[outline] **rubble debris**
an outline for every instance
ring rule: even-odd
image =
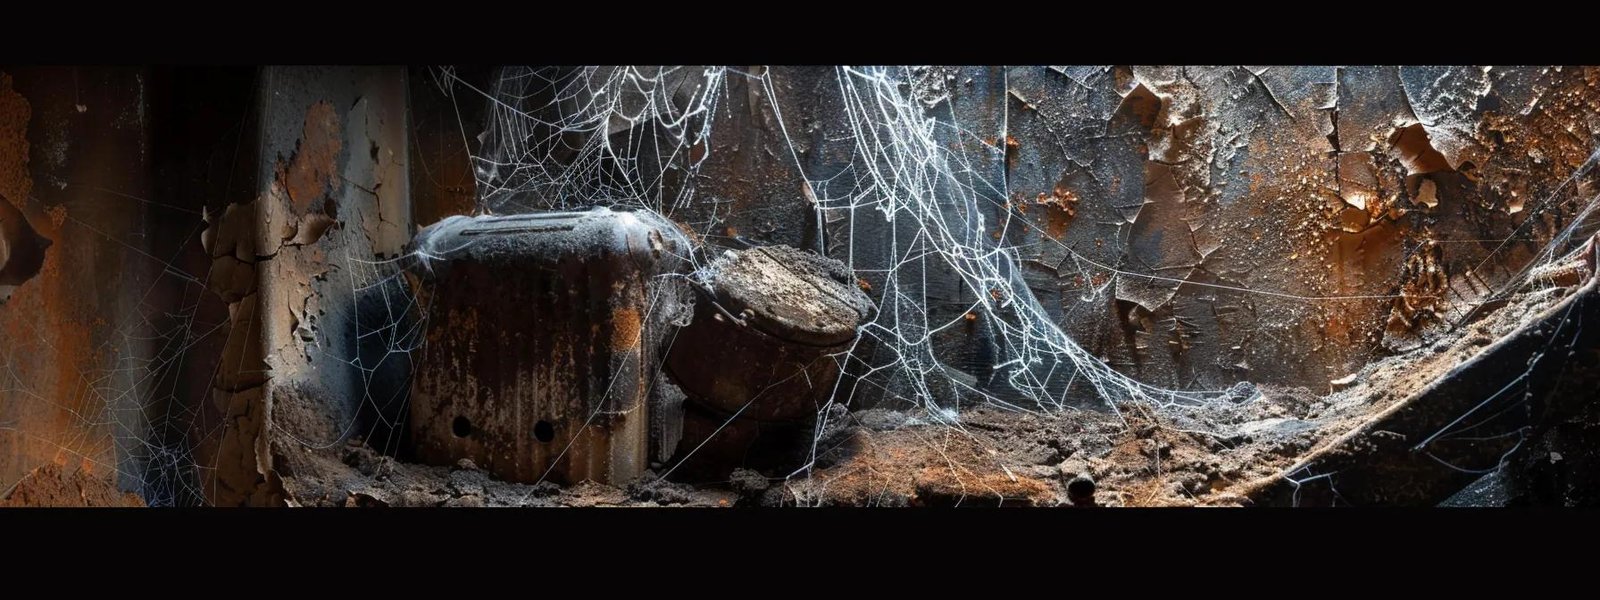
[[[117,489],[116,486],[93,474],[93,463],[84,460],[82,465],[68,465],[60,461],[48,463],[32,470],[20,480],[10,485],[9,489],[0,489],[0,507],[145,507],[145,503],[139,495]]]
[[[1534,266],[1545,246],[1593,196],[1593,177],[1578,168],[1591,156],[1600,69],[1436,67],[1177,68],[1119,67],[989,69],[956,85],[961,68],[924,69],[915,86],[924,105],[967,124],[963,107],[993,100],[1012,107],[1006,127],[981,128],[995,164],[973,163],[973,173],[1000,173],[1013,198],[993,215],[1045,221],[994,229],[996,241],[1025,256],[1031,287],[1072,338],[1114,367],[1160,387],[1215,390],[1243,377],[1291,385],[1185,412],[1119,404],[1120,423],[1101,413],[1020,416],[973,409],[928,415],[881,409],[849,415],[831,413],[816,433],[787,422],[739,422],[739,413],[692,402],[663,375],[650,384],[648,453],[660,460],[683,446],[684,410],[694,410],[696,433],[812,439],[821,455],[806,473],[835,486],[784,480],[747,469],[685,487],[650,482],[523,485],[505,482],[468,457],[436,466],[404,464],[357,441],[325,448],[333,464],[273,461],[310,452],[289,440],[290,411],[343,403],[337,393],[297,406],[289,389],[315,371],[275,367],[317,341],[322,308],[345,303],[314,284],[330,265],[314,244],[343,237],[340,213],[368,229],[407,230],[410,223],[351,206],[340,181],[371,195],[390,194],[339,173],[345,153],[379,159],[379,144],[340,142],[342,100],[283,101],[302,135],[291,154],[275,140],[277,178],[264,198],[205,214],[205,266],[188,270],[229,307],[217,376],[206,392],[223,419],[214,485],[242,504],[272,503],[262,483],[288,476],[292,504],[353,506],[720,505],[732,498],[772,505],[815,504],[1070,503],[1081,478],[1097,484],[1096,505],[1273,503],[1288,485],[1295,501],[1396,499],[1294,462],[1337,446],[1417,456],[1416,433],[1370,426],[1478,354],[1498,348],[1509,327],[1541,314],[1594,276],[1595,254]],[[751,179],[736,200],[707,202],[694,229],[727,233],[731,244],[784,240],[803,247],[867,248],[806,227],[847,229],[849,209],[824,207],[805,179],[806,204],[765,200],[793,196],[795,169],[831,173],[828,141],[849,138],[787,108],[793,138],[775,136],[778,103],[832,83],[824,74],[799,85],[764,70],[729,87],[730,118],[761,125],[693,143],[682,157],[699,161],[716,144],[703,179]],[[597,347],[649,346],[649,315],[622,308],[593,336]],[[20,140],[19,168],[2,164],[7,193],[27,170],[27,118],[4,126]],[[24,246],[0,234],[0,295],[16,264]],[[1001,320],[970,312],[947,333],[972,336]],[[723,310],[712,320],[754,329],[761,310]],[[480,435],[484,421],[459,417],[439,426],[454,436]],[[541,418],[522,437],[550,444],[560,429]],[[1545,466],[1583,459],[1541,444],[1534,453]],[[612,118],[605,134],[635,137],[648,127]],[[853,288],[872,293],[875,264],[856,277]],[[67,208],[55,205],[49,235],[59,239]],[[62,380],[91,374],[79,364],[61,361]],[[1317,396],[1291,386],[1327,383],[1334,393]],[[1138,273],[1172,284],[1138,291]],[[842,175],[824,199],[836,202],[850,182]],[[978,291],[996,301],[1018,302],[1012,291]],[[663,199],[697,182],[675,177]],[[1491,454],[1500,447],[1486,443],[1466,454]],[[1412,501],[1450,486],[1434,483]],[[967,437],[947,436],[953,419]],[[46,273],[53,295],[66,287]],[[649,477],[673,465],[656,460]],[[1512,372],[1533,363],[1502,361]],[[74,338],[61,347],[94,348]]]
[[[731,489],[741,497],[741,502],[759,502],[771,486],[768,478],[757,471],[749,469],[736,469],[729,475],[729,484]]]
[[[688,504],[692,499],[693,488],[687,485],[671,482],[660,478],[653,473],[648,472],[626,486],[629,497],[637,501],[646,502],[653,502],[661,505]]]
[[[1474,350],[1445,374],[1406,394],[1387,408],[1375,412],[1348,432],[1326,442],[1285,469],[1281,478],[1256,482],[1245,489],[1262,504],[1309,506],[1338,505],[1432,505],[1442,502],[1477,479],[1482,470],[1496,468],[1522,443],[1518,430],[1532,424],[1511,416],[1491,429],[1483,418],[1523,399],[1550,397],[1541,403],[1547,409],[1588,402],[1548,392],[1558,380],[1557,373],[1570,367],[1562,360],[1545,360],[1549,347],[1588,348],[1598,345],[1593,329],[1570,326],[1575,322],[1600,317],[1600,281],[1593,280],[1553,306],[1542,306],[1537,315],[1487,345],[1468,344]],[[1463,422],[1473,424],[1471,435],[1453,435]],[[1337,473],[1337,478],[1316,477],[1324,473]],[[1531,415],[1532,406],[1520,413]]]

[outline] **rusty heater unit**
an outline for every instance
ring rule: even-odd
[[[833,389],[843,360],[872,306],[842,263],[784,246],[725,252],[691,279],[691,244],[676,225],[652,213],[595,208],[588,211],[448,218],[419,232],[412,246],[417,259],[408,277],[427,317],[427,333],[413,372],[409,424],[414,454],[425,463],[445,465],[467,458],[505,481],[622,483],[644,474],[651,462],[668,463],[694,453],[696,471],[723,475],[741,465],[762,434],[804,428]]]

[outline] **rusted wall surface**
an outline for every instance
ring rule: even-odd
[[[469,155],[480,151],[481,143],[477,136],[484,130],[483,115],[487,107],[478,91],[488,88],[492,68],[456,67],[414,67],[408,70],[408,106],[410,115],[411,187],[413,218],[418,227],[426,227],[448,216],[470,214],[476,208],[477,184]]]
[[[1016,247],[1027,284],[1073,339],[1124,372],[1149,383],[1188,389],[1219,389],[1242,379],[1322,389],[1376,356],[1414,348],[1460,319],[1519,270],[1592,192],[1588,176],[1561,187],[1594,151],[1599,71],[1592,68],[1448,67],[1037,67],[917,68],[908,72],[909,91],[939,120],[960,127],[939,129],[940,142],[964,152],[980,203],[991,209],[994,243]],[[845,192],[857,185],[849,171],[849,127],[839,117],[837,72],[828,67],[774,68],[771,87],[793,155],[768,107],[730,101],[712,131],[707,174],[696,193],[744,203],[712,228],[780,232],[754,238],[755,243],[801,243],[807,216],[763,217],[806,202],[794,170],[759,164],[799,161],[811,177]],[[826,215],[829,255],[850,259],[870,285],[897,258],[894,239],[910,239],[911,224],[874,221],[867,210],[853,219]],[[954,365],[980,374],[993,353],[981,322],[940,339]],[[973,301],[955,276],[934,267],[921,291],[934,318]],[[730,98],[739,98],[749,79],[729,77]],[[717,166],[723,163],[753,172],[745,179]],[[788,230],[761,225],[767,220],[793,221]],[[724,236],[707,242],[738,246]]]
[[[89,489],[95,480],[112,485],[155,505],[201,503],[200,485],[212,457],[191,450],[216,434],[221,415],[208,412],[206,402],[226,336],[227,307],[206,290],[211,261],[201,247],[205,211],[249,195],[254,180],[239,167],[254,164],[253,92],[253,69],[93,68],[9,68],[0,103],[0,170],[4,194],[32,227],[50,240],[39,275],[23,282],[0,310],[0,462],[0,491],[32,472],[16,489],[53,502],[122,502],[119,494]]]
[[[151,428],[144,412],[153,386],[144,369],[159,352],[158,341],[142,334],[141,326],[153,309],[143,301],[163,285],[161,260],[148,260],[150,245],[143,225],[163,210],[148,203],[151,185],[145,70],[130,68],[0,68],[0,197],[0,218],[21,219],[50,242],[37,275],[20,282],[0,310],[0,497],[31,473],[49,473],[78,482],[101,482],[125,490],[140,491],[143,466],[151,450],[143,443]]]
[[[708,242],[727,247],[780,244],[815,249],[818,239],[816,216],[798,166],[808,166],[815,160],[810,148],[815,132],[807,117],[816,111],[815,104],[828,96],[816,94],[818,86],[826,83],[828,72],[813,68],[751,66],[736,68],[750,74],[729,76],[706,144],[710,150],[691,184],[696,185],[695,204],[680,209],[673,216],[696,232],[704,232]],[[759,78],[770,69],[779,74],[773,80],[784,84],[767,87]],[[779,122],[781,116],[789,121],[787,127]]]
[[[302,450],[380,433],[378,415],[396,417],[408,359],[399,331],[361,336],[403,322],[411,295],[381,280],[416,225],[472,210],[478,191],[467,154],[481,149],[487,102],[473,91],[417,79],[443,71],[394,68],[270,68],[204,91],[199,74],[153,87],[160,69],[0,68],[0,215],[50,240],[36,274],[0,269],[0,285],[16,287],[0,312],[0,482],[7,487],[43,465],[174,499],[197,478],[211,502],[276,503],[275,463]],[[938,140],[974,161],[967,172],[990,224],[1013,220],[989,241],[1016,247],[1027,285],[1074,339],[1124,372],[1163,387],[1220,388],[1242,379],[1321,388],[1376,356],[1413,347],[1452,324],[1517,272],[1595,190],[1592,175],[1566,180],[1592,155],[1600,116],[1600,68],[1116,67],[929,67],[909,71],[906,90],[942,123]],[[664,198],[692,185],[696,202],[668,215],[715,247],[781,244],[822,249],[859,267],[863,286],[881,294],[882,270],[896,263],[913,223],[813,212],[810,196],[840,198],[861,184],[849,170],[855,146],[840,104],[839,71],[828,67],[750,67],[728,77],[705,148],[696,178],[667,174]],[[996,356],[984,323],[942,331],[939,355],[976,374]],[[921,295],[934,321],[973,301],[955,276],[932,265]],[[221,89],[255,99],[208,117],[195,117]],[[451,71],[490,90],[487,69]],[[660,132],[605,132],[644,141]],[[704,75],[686,68],[679,84]],[[195,98],[177,110],[172,95]]]
[[[217,504],[276,504],[295,488],[283,489],[279,471],[292,472],[295,457],[372,433],[378,412],[397,418],[400,386],[390,371],[407,358],[379,328],[395,324],[392,309],[404,313],[410,297],[393,287],[395,278],[378,263],[396,258],[412,234],[409,188],[405,69],[395,68],[304,68],[264,68],[260,77],[262,159],[259,164],[260,194],[247,204],[232,206],[238,225],[224,216],[211,252],[219,263],[251,270],[254,277],[242,277],[234,294],[232,337],[244,342],[223,360],[241,365],[216,393],[233,424],[216,449],[220,465],[214,497]],[[374,297],[400,306],[370,305]],[[380,344],[371,353],[358,340]]]
[[[1016,68],[1008,71],[1016,149],[1007,171],[1014,204],[1044,204],[1040,226],[1014,240],[1038,249],[1035,259],[1056,267],[1066,327],[1078,339],[1126,371],[1161,385],[1216,387],[1240,379],[1322,387],[1384,351],[1410,349],[1473,306],[1484,289],[1501,286],[1573,212],[1579,197],[1572,185],[1546,200],[1593,153],[1597,71],[1593,69],[1286,67],[1182,68]],[[1079,302],[1080,290],[1107,270],[1074,264],[1061,246],[1104,264],[1179,281],[1119,277],[1109,298]],[[1051,236],[1053,197],[1077,198],[1078,214]],[[1407,298],[1337,299],[1400,294]]]

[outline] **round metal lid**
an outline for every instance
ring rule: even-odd
[[[858,285],[847,266],[836,260],[787,246],[767,246],[738,251],[727,251],[711,265],[712,285],[717,301],[724,309],[762,331],[784,340],[815,345],[834,345],[849,341],[871,313],[872,302]]]

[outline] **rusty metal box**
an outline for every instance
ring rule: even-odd
[[[659,344],[674,314],[683,278],[667,275],[686,269],[689,243],[673,224],[651,213],[596,208],[591,211],[448,218],[420,232],[413,245],[416,262],[410,275],[427,320],[413,378],[409,426],[415,455],[425,463],[447,465],[466,457],[501,479],[522,482],[624,482],[642,473],[648,465],[650,435],[649,392],[659,365]]]

